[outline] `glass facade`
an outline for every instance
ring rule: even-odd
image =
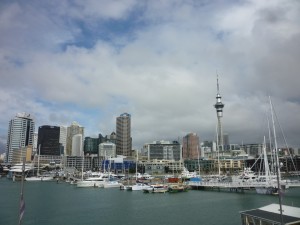
[[[40,147],[40,155],[54,155],[58,156],[61,155],[61,144],[59,143],[60,135],[60,127],[56,126],[50,126],[46,125],[44,126],[40,126],[38,132],[38,152]]]

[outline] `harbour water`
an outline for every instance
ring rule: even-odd
[[[77,188],[65,182],[58,183],[54,182],[25,182],[24,196],[26,207],[22,225],[121,225],[180,225],[184,224],[191,225],[228,225],[241,224],[239,211],[251,209],[274,203],[278,203],[278,196],[259,195],[252,191],[245,191],[244,193],[192,190],[184,193],[146,194],[140,191],[122,191],[116,188],[111,189],[95,188]],[[19,203],[20,193],[20,182],[13,182],[5,178],[0,178],[0,202],[1,206],[0,211],[0,225],[14,225],[18,224]],[[287,190],[283,197],[283,204],[300,207],[300,188],[292,188]]]

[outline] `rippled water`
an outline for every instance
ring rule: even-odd
[[[138,191],[133,192],[116,189],[90,188],[77,188],[67,183],[45,182],[26,182],[24,191],[26,207],[22,225],[33,225],[37,224],[50,225],[90,225],[94,224],[103,225],[180,225],[184,224],[193,225],[209,225],[220,224],[227,225],[240,224],[240,218],[239,211],[251,209],[274,203],[278,203],[278,197],[274,196],[258,195],[253,191],[243,193],[191,190],[185,193],[146,194]],[[1,194],[0,201],[1,206],[0,211],[0,224],[11,225],[18,224],[18,217],[20,190],[20,182],[13,182],[4,178],[0,178],[0,190]],[[300,207],[300,188],[289,189],[283,198],[283,203],[289,205]]]

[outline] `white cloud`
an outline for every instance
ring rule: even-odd
[[[227,4],[217,3],[197,4],[192,1],[153,1],[148,2],[132,1],[89,1],[72,5],[65,1],[49,4],[43,9],[43,3],[33,1],[27,6],[15,3],[6,5],[4,10],[0,11],[0,32],[6,34],[1,37],[0,66],[1,85],[0,110],[4,115],[0,120],[1,127],[6,127],[10,118],[20,111],[29,111],[38,118],[39,125],[50,123],[65,125],[76,119],[86,128],[86,135],[108,134],[115,130],[115,117],[124,112],[132,114],[132,134],[135,147],[141,147],[143,143],[159,139],[176,139],[190,132],[197,132],[201,139],[213,139],[216,125],[216,116],[214,107],[216,91],[216,69],[220,77],[221,93],[225,104],[224,113],[224,129],[235,143],[261,141],[261,118],[265,116],[264,106],[268,95],[273,96],[285,127],[293,145],[299,147],[299,130],[295,121],[300,121],[298,117],[300,107],[298,87],[299,55],[299,4],[292,1],[285,3],[279,1],[252,1]],[[127,20],[134,10],[143,10],[136,13],[136,21],[127,21],[142,24],[123,34],[111,32],[110,41],[105,40],[97,30],[90,30],[110,20],[115,22]],[[70,44],[80,42],[79,38],[92,39],[91,47],[77,46]]]

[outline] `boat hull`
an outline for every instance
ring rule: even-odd
[[[104,183],[104,181],[77,181],[77,187],[83,188],[84,187],[103,187]]]

